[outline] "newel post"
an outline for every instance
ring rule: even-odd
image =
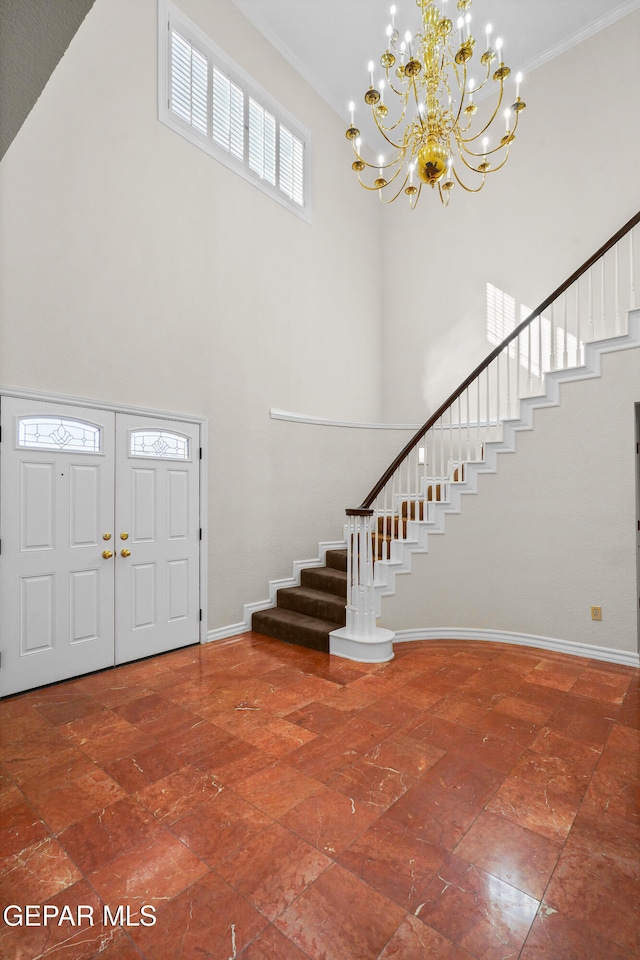
[[[346,626],[330,633],[330,654],[361,662],[385,662],[393,658],[393,631],[376,627],[376,609],[374,581],[373,533],[372,519],[374,511],[366,508],[346,509],[348,520],[347,551],[347,589]]]

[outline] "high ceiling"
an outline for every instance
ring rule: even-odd
[[[296,69],[339,114],[348,119],[347,107],[350,100],[361,102],[363,92],[368,85],[367,63],[371,60],[378,61],[385,44],[385,29],[390,20],[389,11],[392,0],[233,0],[234,4],[280,51]],[[477,39],[483,38],[485,25],[490,22],[494,27],[493,37],[503,37],[505,61],[514,71],[521,70],[525,75],[543,63],[639,7],[640,0],[566,0],[475,0],[472,9],[472,29]],[[421,18],[414,0],[394,0],[398,10],[396,25],[403,33],[407,30],[416,33]],[[456,0],[447,0],[450,18],[455,22],[457,18]]]
[[[362,90],[368,85],[366,67],[369,60],[377,60],[382,51],[391,0],[231,0],[275,46],[331,106],[346,119],[349,100],[361,101]],[[0,0],[0,158],[13,139],[94,0],[66,0],[52,4],[51,0]],[[503,36],[506,62],[514,69],[526,73],[640,6],[640,0],[561,0],[476,0],[472,11],[475,34],[480,37],[487,22],[494,24],[494,37]],[[398,7],[397,26],[415,32],[420,18],[413,0],[395,0]],[[453,9],[457,0],[447,0]],[[449,14],[455,20],[456,10]]]

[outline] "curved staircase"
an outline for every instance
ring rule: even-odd
[[[277,590],[274,607],[265,603],[253,608],[252,629],[276,638],[353,659],[376,663],[392,657],[393,632],[375,627],[381,611],[381,597],[395,593],[395,575],[411,571],[411,553],[427,551],[429,534],[443,534],[446,513],[460,513],[461,494],[478,493],[478,475],[496,472],[498,453],[515,452],[517,432],[533,428],[533,410],[560,404],[560,383],[600,376],[602,354],[640,346],[640,310],[635,309],[635,291],[640,278],[634,250],[634,232],[640,223],[639,212],[504,339],[449,397],[401,451],[359,507],[346,510],[345,549],[327,549],[324,567],[320,560],[299,566],[300,585]]]

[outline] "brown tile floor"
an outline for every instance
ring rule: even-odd
[[[399,645],[393,663],[363,666],[249,634],[235,640],[187,649],[22,695],[0,702],[0,903],[64,908],[77,921],[77,905],[85,907],[82,921],[1,927],[0,956],[9,960],[88,960],[99,955],[102,960],[429,960],[619,960],[640,957],[640,670],[496,643],[430,642]],[[129,908],[130,925],[104,922],[103,905]],[[145,906],[155,907],[156,925],[140,924]]]

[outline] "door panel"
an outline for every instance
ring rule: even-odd
[[[2,425],[2,456],[0,466],[2,553],[0,560],[0,594],[2,661],[0,672],[0,696],[100,669],[113,663],[114,609],[114,560],[104,560],[101,553],[107,546],[101,534],[113,530],[114,472],[114,414],[56,404],[3,397],[0,413]]]
[[[99,513],[100,485],[99,468],[96,464],[87,465],[71,464],[70,472],[70,547],[96,546],[100,541],[100,534],[97,524]]]
[[[117,612],[116,631],[116,662],[120,663],[194,643],[199,640],[199,429],[196,425],[121,414],[117,421],[116,522],[119,541],[116,569]],[[131,552],[123,558],[122,548]]]
[[[53,462],[33,462],[22,460],[20,464],[21,470],[19,497],[21,518],[20,531],[21,551],[55,549],[55,535],[56,467]]]

